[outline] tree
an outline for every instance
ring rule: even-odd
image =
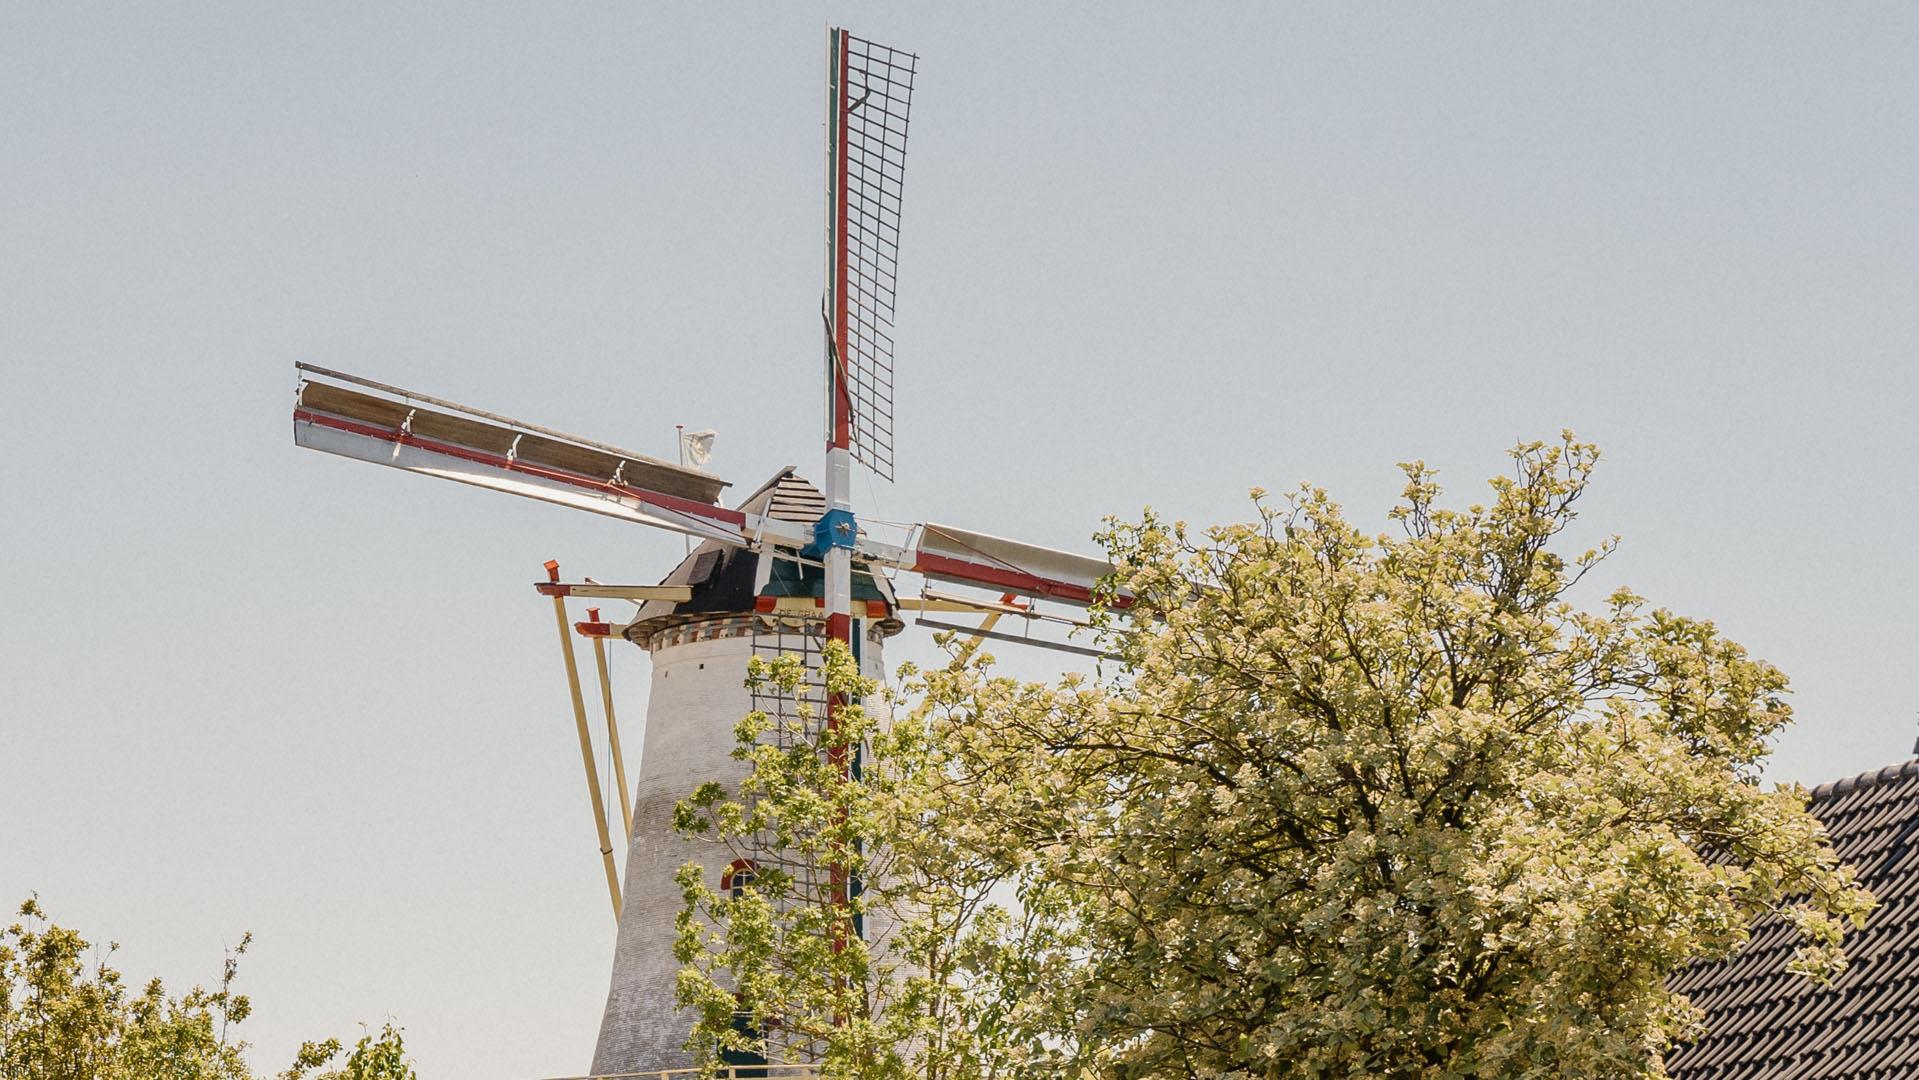
[[[1840,969],[1842,929],[1861,923],[1872,901],[1830,849],[1799,788],[1766,791],[1757,779],[1770,739],[1789,721],[1785,677],[1701,620],[1676,615],[1619,589],[1594,613],[1572,605],[1568,592],[1612,550],[1612,540],[1569,559],[1556,551],[1599,455],[1567,434],[1558,444],[1523,443],[1484,504],[1444,510],[1433,472],[1411,463],[1394,536],[1362,534],[1321,489],[1303,488],[1276,508],[1255,491],[1256,520],[1198,534],[1151,516],[1105,536],[1130,604],[1110,622],[1121,674],[1103,686],[1073,684],[1047,697],[994,690],[978,671],[943,672],[929,683],[925,709],[972,784],[1016,793],[997,802],[997,827],[1020,837],[1019,859],[1065,899],[1083,962],[1057,968],[1042,995],[1064,1006],[1033,1018],[1069,1062],[1112,1076],[1660,1076],[1662,1049],[1696,1031],[1698,1012],[1666,982],[1685,963],[1726,955],[1765,912],[1785,911],[1805,940],[1793,966],[1816,979]]]
[[[118,945],[97,949],[75,931],[52,924],[36,898],[29,898],[19,909],[20,920],[0,932],[0,1076],[10,1080],[254,1080],[244,1056],[247,1045],[232,1033],[251,1013],[251,1000],[235,991],[239,960],[252,941],[248,934],[226,956],[217,990],[194,987],[177,997],[168,994],[161,979],[152,979],[136,995],[108,961]],[[379,1037],[365,1037],[341,1069],[313,1075],[313,1080],[414,1080],[398,1031],[388,1024]],[[341,1050],[337,1040],[306,1044],[285,1080],[299,1080],[328,1064]]]
[[[371,1080],[417,1080],[417,1075],[405,1053],[403,1038],[399,1029],[388,1021],[377,1035],[370,1033],[364,1034],[344,1061],[334,1068],[327,1068],[343,1048],[337,1039],[304,1043],[293,1066],[281,1076],[281,1080]]]
[[[1056,930],[1043,897],[1030,895],[1017,916],[992,894],[1011,878],[984,831],[956,844],[953,824],[981,803],[979,790],[950,784],[952,765],[923,722],[890,723],[861,703],[882,700],[843,644],[828,643],[819,672],[807,673],[797,656],[752,661],[749,680],[766,698],[784,702],[773,714],[757,710],[736,726],[736,757],[752,767],[735,792],[709,782],[679,804],[675,822],[684,834],[722,844],[751,875],[717,889],[704,866],[690,861],[678,875],[686,905],[679,918],[677,998],[696,1020],[688,1045],[709,1075],[727,1063],[820,1062],[828,1075],[884,1080],[952,1080],[991,1075],[1018,1075],[1030,1049],[1008,1043],[1004,1004],[1028,956],[1020,952],[1052,944]],[[827,694],[846,701],[829,726],[821,715]],[[998,994],[980,992],[982,972],[999,972]]]
[[[883,734],[861,702],[875,691],[841,643],[829,643],[820,672],[808,673],[794,655],[751,662],[749,684],[783,706],[750,714],[737,726],[735,758],[752,764],[751,772],[731,798],[717,782],[704,785],[677,808],[676,825],[687,835],[710,834],[736,857],[728,881],[716,889],[704,867],[690,861],[678,875],[687,906],[680,917],[676,954],[683,964],[676,996],[697,1018],[690,1046],[710,1069],[722,1064],[783,1059],[826,1062],[833,1073],[877,1078],[911,1076],[910,1048],[937,1033],[915,1021],[938,1013],[923,1006],[915,979],[898,961],[897,937],[862,932],[883,922],[897,934],[900,911],[890,872],[898,846],[870,846],[865,839],[894,832],[882,822],[884,793],[896,787],[860,762]],[[824,698],[837,693],[848,702],[825,724]],[[881,749],[890,765],[904,760]]]
[[[742,906],[692,890],[686,939],[725,961],[692,981],[710,1039],[737,1004],[764,1025],[798,1002],[820,1035],[873,1016],[919,1039],[899,1052],[957,1076],[1661,1077],[1661,1051],[1696,1032],[1700,1014],[1666,982],[1682,966],[1736,949],[1756,916],[1783,912],[1804,939],[1792,968],[1817,981],[1843,968],[1843,930],[1862,923],[1872,901],[1832,852],[1798,787],[1766,789],[1758,775],[1771,740],[1790,719],[1786,678],[1703,621],[1656,608],[1623,588],[1586,611],[1570,599],[1614,541],[1570,557],[1559,551],[1599,455],[1571,437],[1518,446],[1486,503],[1447,510],[1431,469],[1411,463],[1392,535],[1362,533],[1323,490],[1303,486],[1276,506],[1255,491],[1255,519],[1198,533],[1150,514],[1103,535],[1117,570],[1102,623],[1118,662],[1101,676],[1035,686],[994,675],[990,658],[957,651],[948,667],[906,680],[912,707],[886,732],[872,726],[863,783],[807,772],[819,753],[768,754],[750,720],[740,732],[756,771],[737,801],[708,789],[697,806],[733,841],[799,814],[847,860],[883,850],[909,953],[885,974],[794,938],[824,932],[798,894]],[[795,990],[854,985],[893,984],[856,1001]],[[892,1075],[851,1057],[836,1075]]]

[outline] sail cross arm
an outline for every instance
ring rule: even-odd
[[[1093,602],[1100,582],[1113,572],[1111,564],[1103,559],[949,526],[928,523],[921,528],[909,568],[931,579],[967,584],[1085,605]],[[1127,598],[1122,594],[1114,606],[1125,606]]]
[[[309,379],[302,382],[293,412],[295,445],[567,506],[731,544],[750,544],[753,524],[748,515],[713,503],[726,482],[700,472],[637,455],[618,454],[598,444],[568,441],[564,436],[434,399],[443,409],[430,409]]]
[[[727,484],[709,474],[436,398],[323,369],[304,368],[315,377],[302,380],[293,413],[295,442],[299,446],[613,517],[736,546],[778,546],[800,551],[818,542],[811,524],[719,506],[715,501]],[[908,546],[893,546],[861,533],[855,542],[856,558],[873,565],[918,572],[927,578],[1082,605],[1093,603],[1100,582],[1113,571],[1107,560],[946,525],[925,524]],[[1115,606],[1129,602],[1122,593]]]
[[[711,504],[729,484],[707,472],[578,436],[362,377],[305,364],[295,364],[296,369],[310,374],[299,383],[298,406],[303,408],[390,427],[406,426],[412,433],[478,449],[511,454],[518,460],[548,465],[588,476],[609,476],[625,468],[646,470],[649,488]],[[377,391],[371,394],[316,380],[315,376]]]

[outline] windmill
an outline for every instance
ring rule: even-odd
[[[1082,653],[1094,651],[1061,639],[1057,631],[1085,624],[1073,609],[1089,604],[1109,565],[1100,559],[931,522],[894,528],[856,518],[850,490],[854,463],[893,479],[893,323],[907,129],[917,57],[831,28],[828,34],[825,292],[823,296],[826,458],[823,491],[787,467],[731,507],[721,501],[728,484],[705,471],[342,372],[302,364],[293,416],[296,445],[677,532],[695,541],[683,561],[653,586],[564,581],[555,562],[536,589],[552,599],[608,890],[619,929],[608,998],[592,1069],[598,1076],[682,1065],[687,1024],[673,1015],[673,918],[680,904],[673,873],[694,854],[671,830],[672,803],[703,781],[737,779],[743,767],[730,758],[732,724],[758,703],[743,682],[752,656],[795,652],[815,661],[825,641],[847,644],[868,676],[882,676],[881,647],[911,612],[919,625]],[[652,687],[637,784],[628,788],[608,677],[606,645],[617,638],[640,645],[652,658]],[[627,851],[624,877],[617,870],[574,645],[576,635],[592,642]],[[567,602],[576,598],[637,604],[631,619],[616,623],[589,607],[586,621],[569,624]],[[724,887],[753,869],[732,864],[710,867]],[[981,617],[979,625],[962,625],[940,616]],[[825,701],[825,722],[832,725],[839,702]],[[1024,626],[1017,634],[998,628],[1009,617]],[[917,581],[916,595],[900,595],[906,581]],[[834,894],[846,895],[835,869]]]

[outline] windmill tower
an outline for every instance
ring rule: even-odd
[[[826,628],[813,601],[824,583],[821,575],[779,555],[705,541],[661,582],[691,590],[687,600],[648,600],[620,633],[650,654],[652,677],[641,771],[633,804],[631,839],[626,856],[617,944],[593,1066],[595,1076],[691,1064],[684,1047],[689,1022],[673,1008],[675,917],[683,904],[675,874],[690,858],[702,861],[714,881],[729,886],[745,870],[709,845],[689,843],[673,829],[674,804],[703,782],[716,779],[734,789],[748,769],[732,757],[731,726],[752,710],[776,715],[792,707],[785,698],[751,692],[745,685],[749,660],[798,653],[811,671],[817,668]],[[862,674],[883,678],[882,641],[903,629],[886,579],[861,569],[852,580]],[[742,502],[740,510],[810,526],[825,510],[825,496],[788,466]]]
[[[673,805],[705,781],[737,782],[745,768],[731,758],[733,725],[759,703],[744,684],[750,658],[795,652],[813,662],[829,640],[848,644],[869,677],[883,676],[882,645],[912,612],[918,625],[1087,654],[1096,652],[1058,639],[1058,629],[1085,625],[1072,609],[1091,603],[1106,561],[950,526],[918,523],[890,543],[856,518],[850,495],[853,464],[892,479],[892,326],[906,132],[917,58],[833,28],[828,34],[826,288],[823,302],[826,409],[823,491],[788,467],[732,507],[720,502],[727,483],[699,470],[353,375],[304,364],[293,413],[296,445],[679,532],[700,542],[654,586],[561,581],[556,563],[536,588],[553,601],[603,865],[619,931],[593,1069],[596,1075],[657,1071],[686,1063],[687,1019],[673,1010],[675,916],[682,906],[674,875],[689,858],[701,858],[721,888],[752,868],[731,865],[680,839],[672,828]],[[638,783],[627,788],[606,664],[606,645],[622,641],[642,647],[652,659],[651,692]],[[604,805],[575,653],[576,636],[592,642],[621,809],[613,813]],[[631,620],[570,622],[567,603],[578,599],[636,602]],[[615,861],[610,816],[628,842],[622,876]],[[977,627],[927,617],[943,613],[982,617]],[[1007,616],[1023,625],[1019,634],[994,629]],[[826,725],[834,724],[838,702],[823,701]],[[846,903],[847,887],[834,870],[834,892]]]

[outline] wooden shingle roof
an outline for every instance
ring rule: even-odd
[[[1730,959],[1687,969],[1672,984],[1705,1010],[1708,1035],[1667,1055],[1667,1071],[1677,1080],[1903,1080],[1919,1077],[1919,759],[1820,786],[1812,794],[1810,809],[1823,822],[1839,856],[1853,866],[1880,902],[1863,929],[1846,936],[1849,967],[1830,987],[1819,988],[1785,968],[1798,941],[1781,919],[1768,918],[1755,925],[1750,942]]]

